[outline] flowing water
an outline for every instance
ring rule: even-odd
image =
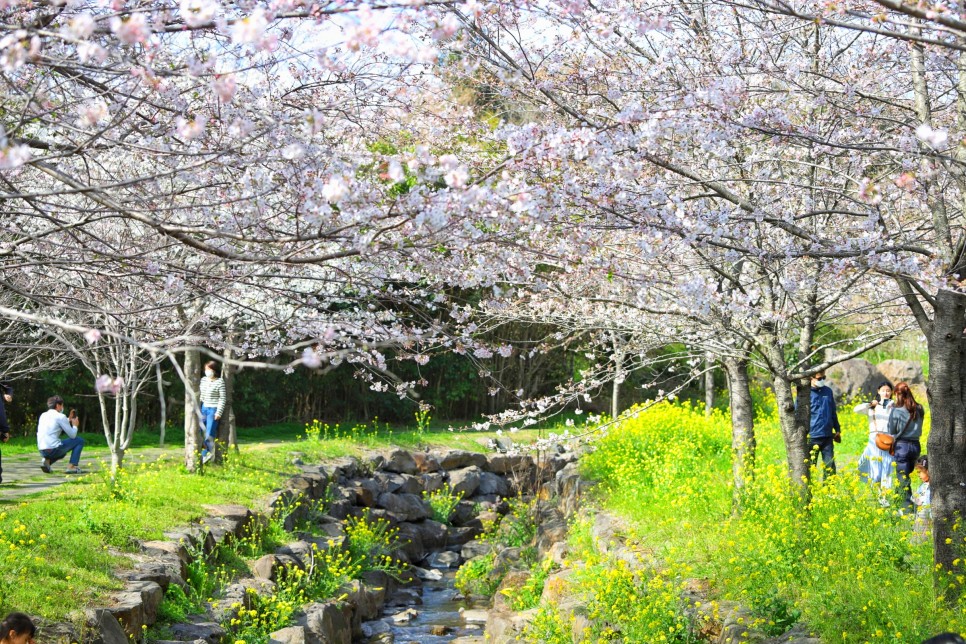
[[[455,571],[446,570],[439,581],[423,581],[421,598],[423,603],[419,605],[405,606],[392,606],[392,600],[384,611],[383,620],[390,624],[395,644],[442,644],[456,641],[462,644],[469,644],[475,642],[483,643],[484,624],[480,621],[474,623],[466,620],[477,618],[484,619],[488,604],[473,605],[463,598],[454,587]],[[411,622],[404,623],[395,623],[391,617],[410,608],[418,612]]]

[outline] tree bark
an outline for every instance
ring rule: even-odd
[[[708,354],[705,361],[705,371],[703,381],[705,400],[705,416],[710,417],[714,407],[715,400],[714,381],[713,360],[712,356]]]
[[[156,363],[156,372],[160,412],[160,429],[159,446],[164,448],[165,440],[166,427],[167,419],[167,401],[165,395],[163,378],[160,363]]]
[[[739,499],[747,483],[753,480],[756,454],[756,441],[754,429],[754,411],[750,388],[747,359],[728,357],[721,360],[728,378],[729,396],[729,404],[731,413],[733,464],[733,477],[736,503]]]
[[[224,446],[228,449],[238,450],[237,437],[233,407],[233,397],[235,369],[228,361],[234,356],[230,348],[225,348],[223,356],[227,359],[223,362],[221,376],[225,385],[225,404],[218,430],[218,443],[215,454],[215,461],[221,463],[224,458],[224,451],[219,447]]]
[[[807,404],[796,407],[790,382],[783,377],[775,377],[773,382],[781,429],[786,450],[790,479],[801,493],[803,500],[807,498],[807,493],[810,476],[809,468],[810,464],[807,445],[809,407]],[[808,383],[805,387],[805,401],[809,400]],[[797,388],[801,396],[801,384]]]
[[[200,454],[203,442],[199,410],[200,392],[199,388],[200,376],[200,355],[197,348],[191,348],[185,352],[184,365],[185,391],[185,467],[190,472],[199,471],[202,466]]]
[[[934,316],[927,334],[927,342],[929,353],[929,374],[927,394],[932,419],[928,443],[931,500],[932,504],[934,555],[937,589],[949,601],[955,601],[962,593],[962,583],[956,580],[955,573],[962,573],[962,566],[954,566],[953,562],[964,555],[966,538],[966,398],[966,340],[963,333],[966,326],[966,296],[945,290],[938,293],[935,300]]]
[[[614,348],[615,374],[612,386],[612,392],[611,417],[616,419],[620,412],[620,389],[625,377],[624,369],[625,353],[623,338],[618,338],[615,334],[614,343]]]

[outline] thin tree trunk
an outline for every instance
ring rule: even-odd
[[[222,371],[221,375],[225,386],[225,404],[218,430],[218,442],[238,452],[236,427],[234,423],[233,398],[235,368],[228,362],[234,357],[230,347],[226,347],[224,351],[225,360],[222,365]],[[222,462],[224,455],[220,449],[216,449],[215,462]]]
[[[164,448],[167,418],[167,402],[164,389],[163,377],[160,363],[156,363],[156,372],[158,392],[160,408],[160,431],[159,446]]]
[[[728,379],[729,403],[731,413],[733,464],[733,477],[736,502],[740,500],[741,494],[747,485],[754,477],[756,453],[756,441],[754,427],[754,413],[747,359],[728,357],[721,359]]]
[[[710,417],[713,410],[715,401],[713,359],[711,354],[707,354],[705,362],[704,384],[705,404],[705,416]]]
[[[190,472],[199,471],[202,465],[200,454],[203,442],[201,430],[199,407],[200,393],[199,389],[200,373],[200,355],[197,348],[191,348],[185,352],[184,365],[185,391],[185,467]]]
[[[612,386],[612,402],[611,417],[616,419],[620,412],[620,392],[621,386],[625,378],[624,364],[625,360],[625,350],[622,337],[615,335],[613,344],[614,348],[615,374]]]

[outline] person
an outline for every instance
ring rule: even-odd
[[[887,425],[887,432],[895,437],[894,457],[899,488],[900,502],[904,511],[912,510],[913,506],[910,476],[921,453],[920,438],[922,434],[924,410],[916,401],[907,383],[899,382],[894,389],[895,400]]]
[[[69,417],[63,414],[64,402],[60,396],[51,396],[47,402],[48,410],[41,415],[38,420],[37,438],[38,448],[44,459],[41,469],[46,473],[51,473],[51,465],[70,453],[70,465],[65,471],[69,474],[78,474],[83,472],[79,467],[80,456],[84,445],[84,439],[76,435],[80,420],[72,409]],[[68,439],[63,441],[59,438],[62,432],[68,435]]]
[[[205,374],[200,383],[201,412],[205,430],[204,447],[202,451],[202,462],[208,464],[214,457],[215,443],[217,436],[219,422],[226,404],[226,393],[224,381],[216,371],[216,364],[213,360],[204,364]]]
[[[809,449],[813,466],[817,466],[818,457],[820,452],[824,465],[824,478],[836,473],[833,441],[841,441],[841,429],[837,415],[836,405],[833,392],[827,385],[824,371],[819,371],[811,377]]]
[[[36,633],[36,627],[30,617],[24,613],[14,612],[7,615],[0,624],[0,644],[32,644]]]
[[[0,442],[5,443],[10,439],[10,429],[6,414],[5,403],[11,403],[13,400],[13,389],[11,385],[5,382],[0,382],[0,392],[2,392],[2,396],[0,396]],[[0,483],[2,483],[2,460],[0,460]]]
[[[966,644],[966,641],[958,634],[947,632],[932,637],[922,642],[921,644]]]
[[[876,445],[875,438],[877,433],[886,432],[889,416],[893,403],[892,399],[893,391],[891,383],[885,381],[880,384],[877,393],[877,397],[870,402],[857,404],[852,410],[856,413],[866,415],[869,419],[869,440],[859,460],[858,469],[863,479],[874,485],[878,485],[881,490],[888,490],[892,488],[892,472],[894,460],[890,452],[879,449]]]
[[[911,497],[916,507],[914,534],[918,539],[924,541],[930,530],[931,524],[931,495],[929,487],[928,459],[925,455],[916,460],[915,471],[921,483]]]

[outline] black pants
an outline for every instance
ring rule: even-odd
[[[914,508],[912,496],[910,476],[921,453],[921,445],[919,440],[900,440],[895,443],[894,457],[899,487],[898,492],[900,501],[903,507],[910,509]]]
[[[819,454],[821,454],[824,466],[823,471],[823,478],[836,474],[836,467],[834,459],[834,445],[832,436],[827,438],[809,439],[809,449],[812,466],[817,468]]]

